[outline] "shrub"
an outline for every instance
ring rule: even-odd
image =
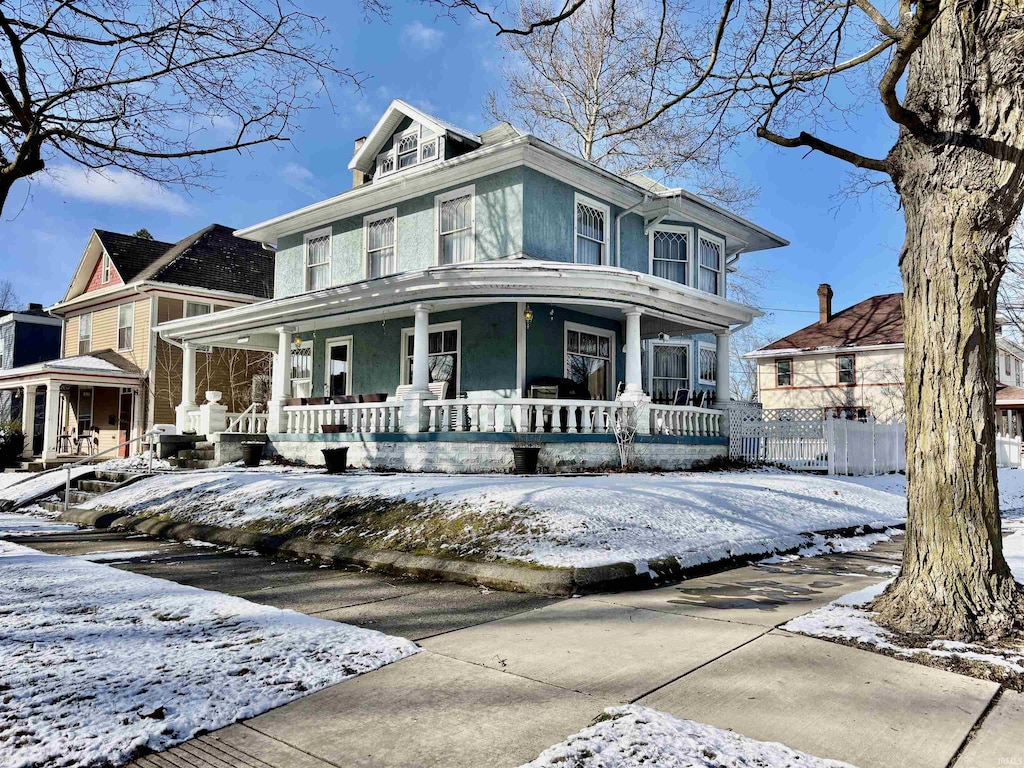
[[[19,462],[24,446],[25,437],[20,422],[11,421],[0,424],[0,467],[6,467],[11,466]]]

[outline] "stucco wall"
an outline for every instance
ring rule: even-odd
[[[868,407],[877,419],[885,421],[900,417],[903,412],[903,353],[901,349],[856,352],[855,371],[856,385],[838,385],[837,380],[836,354],[832,353],[793,356],[792,387],[777,387],[775,358],[758,360],[758,373],[760,400],[765,409],[846,407]]]

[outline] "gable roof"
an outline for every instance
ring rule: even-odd
[[[856,347],[897,344],[904,343],[904,330],[901,304],[902,292],[871,297],[836,313],[825,325],[817,322],[761,348],[758,352],[766,352],[776,350],[809,350],[823,348]]]
[[[133,281],[138,275],[171,247],[170,243],[103,230],[95,230],[95,234],[125,283]]]
[[[439,135],[452,134],[477,145],[483,143],[480,136],[427,113],[403,101],[397,99],[392,101],[366,139],[355,153],[348,166],[350,170],[360,170],[367,173],[373,169],[374,161],[381,147],[398,128],[403,119],[407,117],[429,128],[434,133]]]

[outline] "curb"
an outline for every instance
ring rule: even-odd
[[[198,540],[220,545],[255,550],[261,554],[313,559],[335,566],[358,566],[379,572],[421,579],[484,586],[501,590],[556,596],[615,592],[655,588],[744,566],[774,554],[794,554],[804,545],[768,553],[741,555],[685,568],[673,557],[648,561],[648,567],[658,575],[639,572],[631,561],[585,568],[546,568],[445,559],[440,557],[319,542],[308,538],[255,533],[241,529],[202,524],[182,523],[156,518],[126,516],[119,512],[73,508],[60,516],[60,520],[98,528],[130,529],[155,537],[179,541]],[[904,528],[900,525],[875,526],[864,525],[799,534],[805,537],[819,535],[847,537]]]

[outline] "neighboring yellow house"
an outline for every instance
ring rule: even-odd
[[[230,228],[213,224],[174,244],[94,229],[64,298],[48,310],[64,320],[61,359],[0,372],[0,389],[21,389],[24,402],[35,402],[37,393],[46,390],[42,462],[106,450],[139,435],[154,424],[174,424],[174,407],[181,399],[181,349],[158,337],[155,328],[160,322],[211,313],[269,298],[273,295],[274,253],[253,242],[234,237]],[[200,403],[206,390],[220,390],[229,411],[242,411],[261,393],[263,380],[269,378],[269,354],[222,348],[197,355],[196,394]],[[31,458],[32,435],[26,435],[26,458]],[[23,419],[31,432],[33,419]],[[123,456],[139,448],[122,449]]]
[[[817,322],[746,355],[757,362],[758,399],[765,410],[808,409],[845,418],[865,419],[869,416],[883,422],[903,420],[904,414],[904,344],[901,293],[874,296],[833,314],[832,309],[833,291],[827,283],[818,287],[819,317]],[[1024,367],[1024,348],[1001,333],[998,339],[997,419],[1000,433],[1020,435],[1024,406],[1024,391],[1021,387]]]

